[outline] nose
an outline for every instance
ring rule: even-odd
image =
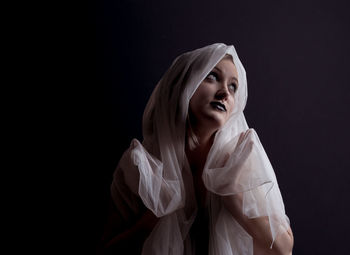
[[[216,92],[215,97],[216,99],[221,100],[226,100],[228,98],[229,94],[229,92],[227,86],[224,85]]]

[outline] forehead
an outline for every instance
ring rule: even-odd
[[[218,69],[223,75],[228,76],[235,78],[237,78],[238,75],[236,67],[234,64],[231,56],[226,55],[224,58],[222,58],[214,68],[214,69]]]

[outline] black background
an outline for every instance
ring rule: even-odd
[[[275,170],[295,239],[294,254],[347,254],[350,239],[348,233],[350,225],[348,215],[350,209],[348,196],[350,192],[349,133],[349,109],[350,9],[347,1],[169,1],[156,0],[152,1],[140,0],[104,1],[89,2],[88,19],[79,21],[84,27],[84,37],[76,46],[81,54],[77,71],[82,76],[78,78],[80,98],[75,118],[83,120],[76,132],[80,139],[79,146],[83,147],[80,159],[85,168],[77,167],[75,174],[90,177],[81,191],[82,205],[89,216],[84,225],[93,241],[83,244],[92,251],[102,232],[102,227],[105,222],[112,174],[123,152],[129,145],[132,138],[142,139],[141,121],[143,110],[154,87],[175,57],[184,52],[217,42],[234,45],[247,73],[248,85],[248,99],[245,113],[249,126],[256,130]],[[79,26],[72,33],[79,32]]]

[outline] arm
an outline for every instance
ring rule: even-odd
[[[121,216],[116,209],[115,206],[111,205],[108,219],[103,236],[101,240],[100,250],[100,254],[109,254],[110,251],[120,251],[124,250],[128,246],[133,249],[141,249],[144,242],[156,224],[158,219],[151,211],[147,209],[143,214],[133,225],[128,228],[123,227],[123,220]]]
[[[222,198],[225,206],[231,214],[253,239],[254,249],[254,254],[279,255],[291,255],[294,241],[292,232],[290,228],[285,232],[281,233],[277,236],[271,249],[270,248],[272,241],[272,236],[270,230],[269,221],[268,217],[263,217],[255,218],[251,219],[244,215],[242,208],[243,194],[236,194],[238,195],[225,196]]]
[[[150,211],[148,209],[142,216],[132,227],[121,233],[115,236],[109,241],[106,243],[105,247],[107,248],[111,246],[116,245],[119,243],[129,241],[133,239],[141,240],[145,240],[152,230],[156,223],[158,218]]]

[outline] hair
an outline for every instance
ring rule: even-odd
[[[199,144],[198,138],[197,137],[192,128],[190,117],[190,110],[189,108],[189,112],[187,116],[186,127],[186,133],[187,143],[189,147],[190,150],[194,150]]]
[[[226,59],[230,59],[233,63],[234,65],[233,57],[229,54],[225,54],[223,58],[220,60]]]

